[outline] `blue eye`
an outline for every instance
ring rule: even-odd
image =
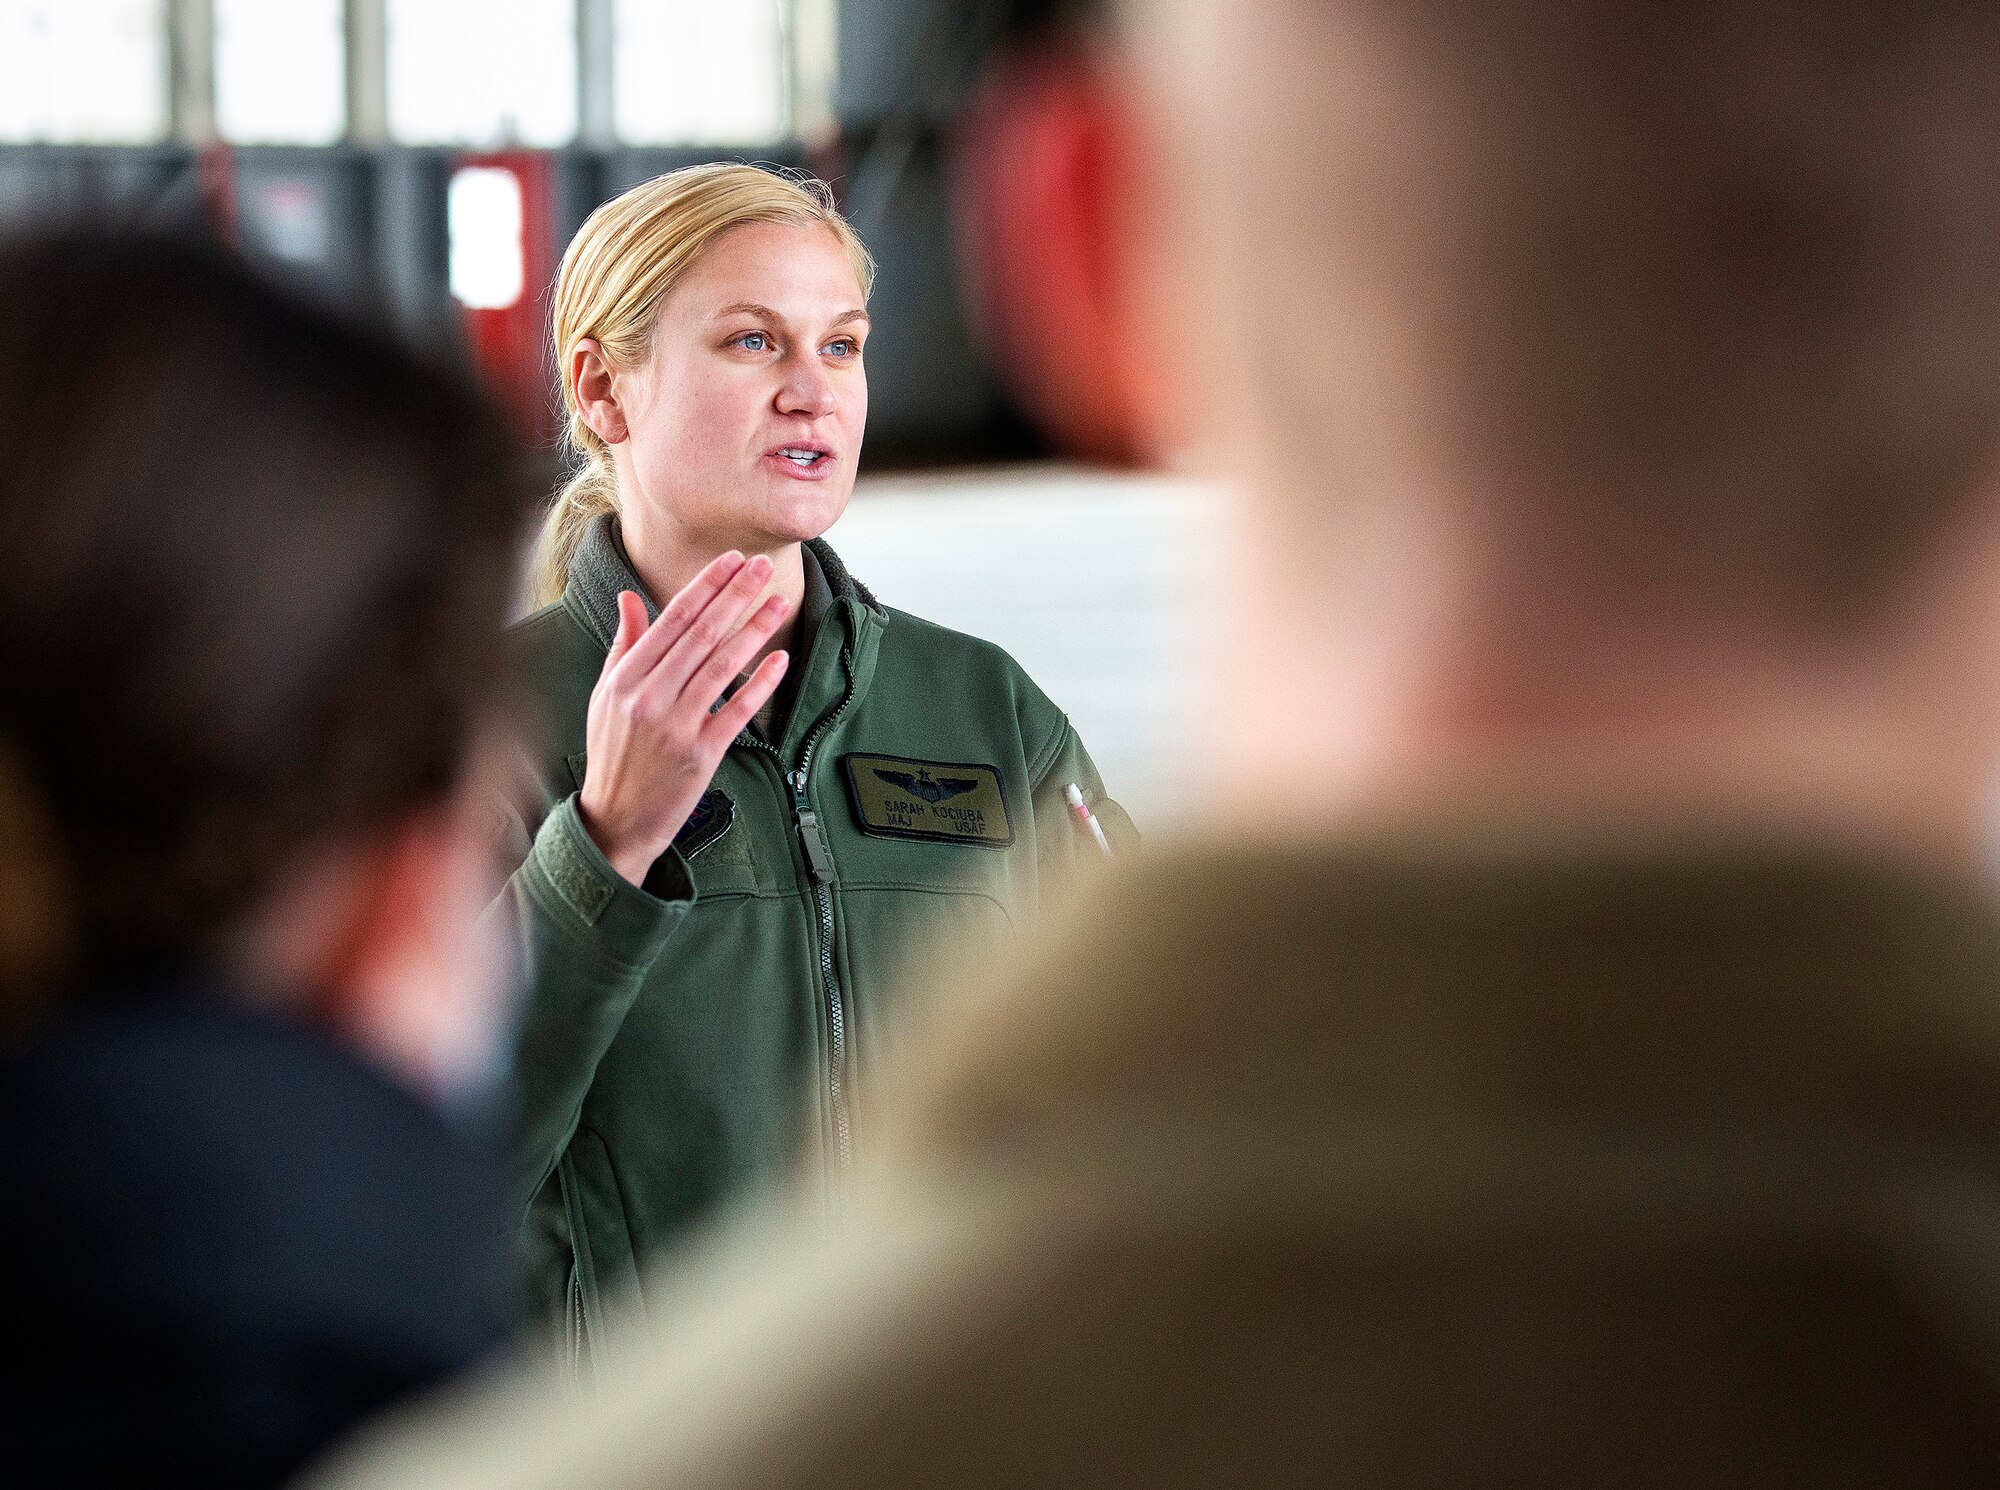
[[[765,334],[760,332],[750,332],[744,334],[736,339],[737,343],[747,350],[760,351],[767,349],[769,342]]]
[[[850,357],[857,354],[859,349],[854,342],[848,339],[839,339],[828,344],[825,350],[839,357]]]

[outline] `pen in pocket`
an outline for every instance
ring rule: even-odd
[[[1112,850],[1101,825],[1086,803],[1079,785],[1072,783],[1065,786],[1065,797],[1072,813],[1088,832],[1104,857],[1111,857]]]

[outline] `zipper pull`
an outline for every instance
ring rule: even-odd
[[[833,862],[817,817],[806,795],[806,773],[802,768],[789,778],[794,792],[795,822],[812,881],[816,884],[824,883],[833,877]]]

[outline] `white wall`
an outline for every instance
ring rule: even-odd
[[[1115,475],[1064,468],[1025,467],[1009,470],[869,478],[859,483],[850,510],[827,536],[852,571],[887,604],[1002,644],[1071,718],[1106,778],[1107,786],[1146,831],[1179,814],[1188,780],[1184,760],[1196,630],[1187,602],[1211,528],[1214,497],[1198,485],[1155,476]]]

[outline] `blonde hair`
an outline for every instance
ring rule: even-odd
[[[609,447],[582,419],[569,375],[569,359],[579,340],[594,339],[613,368],[632,368],[645,361],[662,302],[707,245],[729,229],[750,223],[819,224],[831,231],[849,257],[865,298],[872,285],[875,264],[862,242],[835,207],[829,187],[819,180],[743,164],[721,163],[690,167],[657,176],[604,203],[584,222],[564,254],[556,281],[551,333],[566,415],[566,442],[576,467],[552,502],[537,542],[531,573],[531,602],[539,606],[560,598],[570,566],[590,519],[617,510],[617,487]]]

